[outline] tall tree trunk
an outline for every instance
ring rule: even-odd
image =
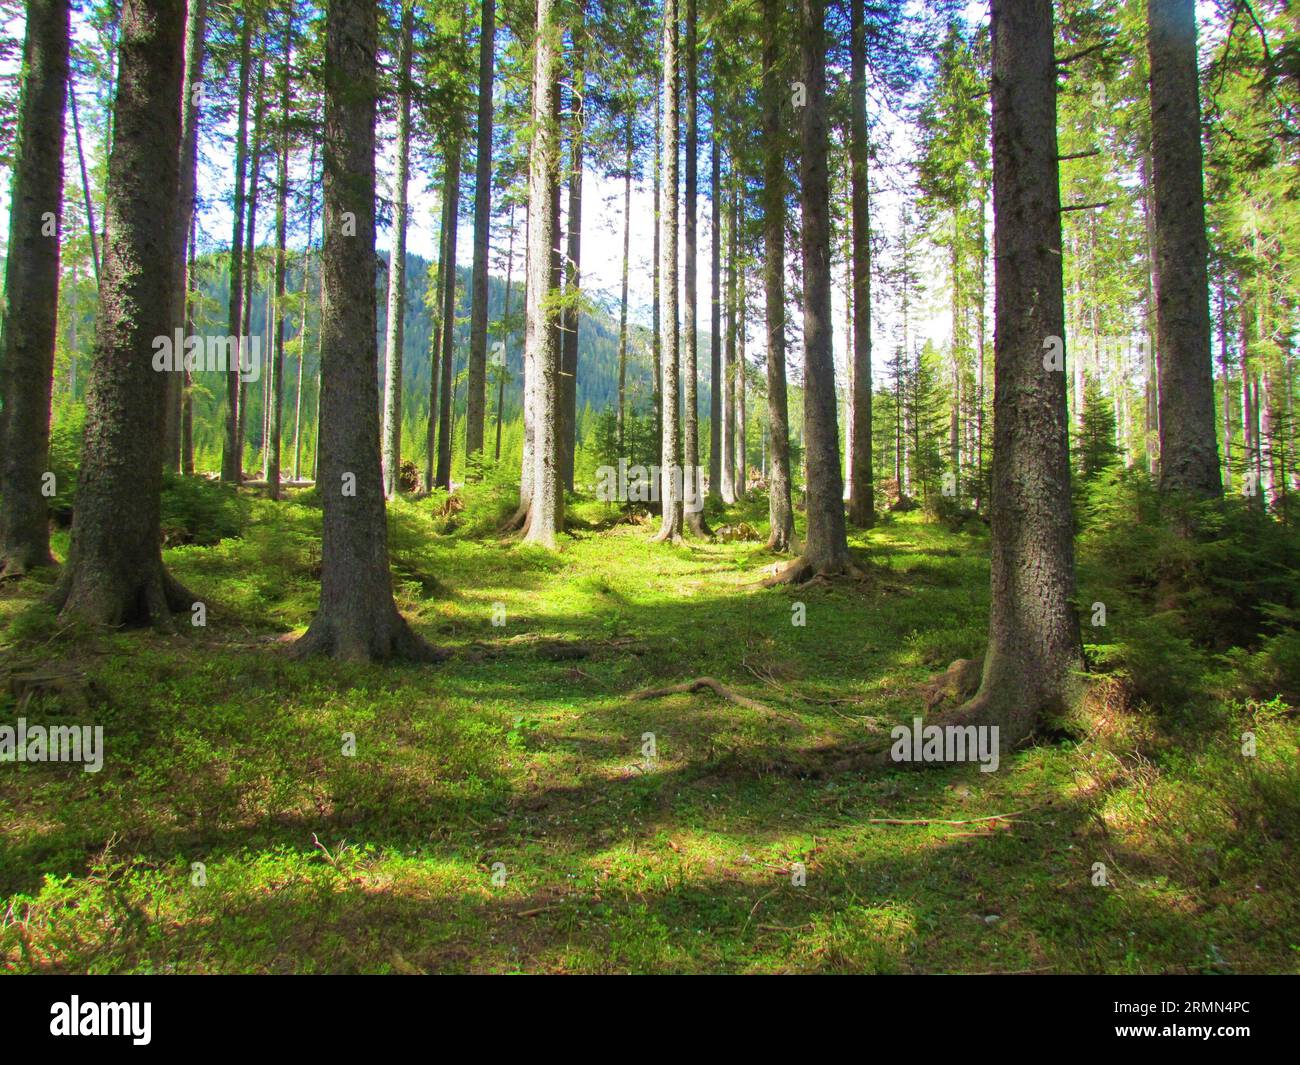
[[[655,91],[654,121],[653,188],[654,213],[652,243],[652,335],[651,339],[653,370],[652,394],[655,423],[655,440],[661,440],[663,432],[662,411],[662,391],[663,383],[661,318],[662,314],[660,273],[661,269],[662,237],[661,201],[663,175],[662,171],[663,103],[661,90]],[[659,46],[663,46],[663,26]]]
[[[79,119],[75,79],[70,70],[67,93],[73,124],[75,144],[81,179],[84,209],[86,214],[88,235],[95,280],[97,289],[100,281],[100,260],[98,234],[96,229],[95,214]]]
[[[391,500],[398,492],[401,442],[404,324],[406,297],[406,233],[408,218],[408,198],[411,108],[411,74],[414,9],[412,0],[404,0],[397,62],[398,78],[397,103],[397,164],[392,244],[390,248],[387,305],[386,354],[383,436],[381,454],[384,495]],[[486,0],[485,11],[490,9],[492,0]]]
[[[190,0],[186,20],[185,62],[181,103],[182,123],[178,215],[175,231],[174,268],[176,273],[172,328],[184,332],[187,322],[186,312],[188,249],[191,219],[194,213],[196,188],[199,105],[203,74],[207,0]],[[181,424],[184,388],[184,367],[180,363],[167,376],[163,461],[166,468],[181,470]]]
[[[506,530],[526,530],[531,507],[533,485],[535,428],[534,421],[534,393],[536,381],[535,347],[529,342],[527,316],[533,305],[531,264],[533,260],[531,182],[530,176],[529,200],[525,212],[525,344],[521,354],[523,439],[521,449],[520,482],[520,501],[514,515],[505,525]]]
[[[557,110],[561,56],[561,32],[553,0],[538,0],[533,95],[533,130],[529,166],[529,195],[530,221],[526,332],[526,345],[532,360],[533,472],[525,541],[553,549],[564,520],[564,500],[561,483],[559,427],[560,381],[560,355],[554,292],[558,286],[556,263],[560,138]]]
[[[430,380],[424,484],[429,491],[434,486],[437,463],[437,431],[439,404],[440,366],[442,347],[442,321],[445,303],[444,290],[448,264],[454,260],[454,251],[449,255],[447,241],[452,228],[451,213],[457,206],[456,197],[451,191],[454,177],[458,182],[458,173],[453,172],[450,146],[444,150],[444,173],[439,234],[439,257],[434,286],[435,296],[434,318],[430,348]]]
[[[734,420],[735,436],[734,452],[736,467],[734,489],[737,502],[744,499],[748,485],[747,442],[747,358],[746,354],[748,293],[743,241],[745,200],[743,180],[738,177],[738,192],[736,204],[737,262],[737,339],[736,362],[734,367],[736,412]]]
[[[710,456],[709,495],[717,499],[723,499],[722,488],[723,466],[722,443],[723,419],[722,415],[723,383],[721,320],[721,160],[719,127],[720,111],[716,48],[715,44],[712,67],[711,150],[711,240],[710,375]]]
[[[1060,708],[1069,696],[1082,661],[1078,622],[1072,601],[1075,592],[1065,369],[1049,361],[1065,336],[1056,127],[1056,74],[1051,0],[992,0],[992,62],[995,294],[995,387],[990,630],[981,686],[975,697],[950,715],[957,724],[998,725],[1001,748],[1009,749],[1032,732],[1043,710]]]
[[[851,255],[852,297],[852,395],[848,519],[857,526],[865,528],[874,524],[874,495],[872,449],[872,379],[869,188],[865,66],[866,50],[865,0],[851,0],[851,79],[850,182],[852,245]]]
[[[1148,50],[1151,74],[1151,111],[1154,213],[1157,268],[1156,289],[1158,344],[1161,353],[1159,391],[1162,489],[1185,491],[1207,496],[1223,495],[1214,424],[1214,398],[1208,298],[1207,260],[1194,0],[1148,0]]]
[[[660,493],[662,509],[662,525],[654,540],[676,542],[682,538],[683,514],[679,490],[681,477],[679,411],[680,362],[678,308],[678,169],[680,112],[678,58],[678,0],[665,0],[663,16],[662,86],[663,104],[662,141],[663,182],[660,189],[659,222],[661,229],[659,275],[663,367]]]
[[[848,552],[838,436],[832,334],[829,192],[826,98],[824,0],[800,0],[800,39],[806,99],[801,118],[801,202],[804,305],[804,441],[807,471],[807,541],[802,555],[773,580],[797,581],[819,574],[857,573]]]
[[[736,405],[735,401],[736,367],[737,275],[736,263],[738,246],[738,198],[737,183],[734,174],[730,174],[727,209],[726,308],[725,340],[722,361],[723,388],[721,445],[722,449],[721,493],[724,503],[732,504],[736,502],[735,480],[736,458],[735,437]]]
[[[68,563],[52,600],[65,616],[111,626],[149,622],[170,629],[173,611],[189,610],[193,601],[189,593],[166,573],[161,556],[160,506],[165,376],[153,368],[154,338],[168,335],[173,311],[172,288],[176,281],[173,229],[177,221],[184,24],[182,0],[125,0],[121,14],[120,73],[114,107],[114,135],[107,180],[107,231],[100,313],[86,404],[85,431]]]
[[[67,0],[29,0],[22,60],[21,91],[10,204],[5,286],[7,305],[0,330],[0,367],[3,373],[3,410],[0,417],[0,563],[10,575],[53,564],[49,538],[47,498],[43,491],[49,451],[50,412],[57,324],[63,180],[64,115],[69,75],[69,6]]]
[[[241,344],[248,343],[250,347],[253,333],[252,316],[257,281],[256,246],[256,223],[261,181],[261,164],[263,149],[263,126],[265,107],[265,55],[260,58],[255,97],[250,167],[247,223],[243,246],[244,260],[243,273],[244,281],[242,318],[239,333]],[[241,380],[238,425],[239,450],[241,470],[248,413],[248,383]],[[267,351],[262,346],[261,357],[265,362]],[[258,379],[265,389],[265,382],[260,375]],[[265,366],[260,371],[265,374]]]
[[[580,314],[579,302],[581,289],[581,245],[583,190],[583,164],[585,129],[585,0],[578,0],[571,32],[573,43],[570,65],[572,77],[570,143],[571,155],[569,175],[565,270],[566,280],[566,304],[562,320],[560,393],[561,401],[560,417],[561,473],[563,483],[569,490],[573,490],[576,441],[576,403]]]
[[[307,236],[302,259],[303,278],[302,293],[302,314],[299,341],[298,374],[295,407],[293,480],[297,483],[301,478],[302,424],[302,406],[310,281],[310,255],[312,243],[315,206],[314,200],[317,144],[312,136],[308,172],[307,205]]]
[[[698,98],[697,0],[686,0],[685,82],[686,112],[685,149],[684,302],[682,343],[683,439],[684,457],[683,482],[683,505],[685,525],[697,536],[711,536],[702,514],[703,493],[699,452],[697,317],[697,284]]]
[[[1232,483],[1232,403],[1230,368],[1229,331],[1227,313],[1226,278],[1220,277],[1217,286],[1218,308],[1218,324],[1220,348],[1220,372],[1222,388],[1223,463],[1222,474],[1225,490],[1230,490]]]
[[[238,91],[233,230],[230,257],[230,286],[228,322],[228,335],[238,338],[237,344],[242,358],[243,256],[244,228],[246,202],[245,183],[248,143],[248,96],[251,68],[251,45],[255,14],[245,9],[241,33],[239,87]],[[239,429],[240,423],[241,377],[237,358],[236,365],[228,367],[225,374],[226,392],[226,419],[221,472],[221,481],[238,484],[242,479],[242,441]]]
[[[455,136],[454,142],[449,150],[447,189],[449,207],[446,216],[445,259],[443,270],[443,298],[441,348],[441,391],[438,410],[438,458],[435,483],[447,491],[451,491],[452,439],[452,417],[455,346],[455,322],[457,277],[456,264],[457,236],[459,214],[460,174],[462,147],[459,136]]]
[[[483,0],[479,52],[478,110],[475,188],[473,268],[471,286],[471,322],[467,380],[466,459],[483,450],[486,399],[486,377],[488,322],[488,256],[490,239],[494,65],[495,53],[495,0]],[[472,470],[467,463],[467,477]]]
[[[322,440],[318,484],[324,510],[320,606],[308,630],[293,648],[297,657],[323,653],[340,659],[366,661],[397,657],[430,660],[435,651],[411,631],[393,602],[387,550],[387,527],[380,466],[375,280],[375,124],[376,106],[377,6],[369,0],[331,0],[327,14],[325,51],[324,202],[322,281],[326,294],[322,324],[322,425],[328,428]]]
[[[618,358],[618,393],[616,419],[616,435],[618,456],[624,456],[624,444],[626,409],[627,329],[628,317],[628,289],[630,246],[630,216],[634,139],[635,103],[629,99],[627,103],[625,138],[623,234],[623,241]]]
[[[781,107],[784,95],[779,57],[780,0],[764,0],[763,82],[762,87],[764,170],[762,191],[764,255],[763,274],[765,306],[767,404],[767,474],[770,528],[767,548],[780,553],[792,550],[794,540],[787,395],[785,335],[785,267],[786,161]],[[733,223],[733,260],[728,270],[735,271],[734,255],[737,239]]]
[[[499,368],[497,401],[496,408],[495,446],[494,459],[499,462],[501,453],[501,446],[505,387],[509,364],[510,309],[512,289],[513,253],[515,238],[515,209],[512,203],[510,215],[506,277],[501,326],[501,364]]]
[[[281,451],[283,411],[283,382],[285,363],[284,349],[286,334],[287,205],[289,176],[291,90],[292,86],[291,72],[294,20],[294,8],[287,5],[284,11],[283,63],[281,88],[280,139],[277,166],[276,239],[274,318],[274,352],[270,385],[269,435],[267,469],[268,494],[271,499],[279,499],[280,493]]]
[[[188,476],[194,474],[193,429],[193,397],[192,393],[193,377],[188,369],[184,376],[182,402],[181,429],[181,473]],[[187,290],[185,331],[188,336],[196,335],[195,309],[198,301],[197,262],[197,232],[196,219],[191,215],[186,285]]]

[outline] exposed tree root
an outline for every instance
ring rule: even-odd
[[[122,626],[150,626],[162,632],[176,633],[175,614],[189,614],[196,600],[195,595],[171,575],[159,559],[142,575],[131,581],[118,580],[97,567],[81,571],[74,564],[67,567],[47,602],[64,617],[76,617],[93,625]]]
[[[839,561],[819,562],[804,556],[800,556],[762,582],[762,586],[768,588],[790,584],[801,584],[815,581],[819,583],[828,583],[835,578],[844,577],[859,581],[867,579],[867,573],[849,558]]]
[[[422,663],[438,663],[450,657],[449,652],[432,645],[414,633],[404,619],[394,610],[392,620],[379,625],[368,625],[351,622],[341,623],[324,614],[318,614],[305,634],[290,647],[290,655],[297,660],[317,656],[327,656],[346,661],[372,662],[398,660]]]
[[[705,690],[711,690],[720,697],[745,708],[770,715],[785,716],[765,705],[733,691],[714,678],[707,676],[701,676],[684,683],[658,688],[647,689],[633,693],[628,697],[632,702],[678,694],[690,693]]]
[[[667,543],[680,544],[684,543],[684,538],[681,531],[673,525],[664,525],[650,540],[651,543]]]
[[[47,551],[43,557],[35,553],[12,553],[5,557],[0,558],[0,580],[16,580],[29,575],[32,571],[42,568],[55,568],[58,564],[51,554]]]
[[[501,527],[500,532],[505,533],[522,533],[526,532],[531,514],[531,500],[521,503],[514,513]]]
[[[688,513],[685,518],[685,526],[694,535],[698,537],[708,539],[713,537],[713,532],[705,520],[701,512]]]

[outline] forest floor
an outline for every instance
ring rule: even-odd
[[[1294,869],[1299,721],[1276,704],[1221,702],[1179,722],[1177,739],[1158,717],[1094,702],[1091,721],[1004,757],[999,769],[798,773],[787,755],[860,743],[924,712],[920,685],[955,659],[979,654],[987,628],[987,540],[898,515],[852,540],[869,580],[767,590],[758,584],[779,560],[754,542],[651,545],[649,525],[624,523],[602,505],[582,502],[556,556],[490,536],[449,533],[428,502],[401,501],[389,510],[399,608],[452,657],[437,667],[291,661],[285,637],[307,626],[318,594],[320,512],[306,496],[280,503],[249,499],[253,519],[242,538],[166,550],[168,566],[206,602],[207,624],[178,634],[70,632],[37,603],[50,577],[0,587],[9,692],[0,695],[0,718],[105,725],[106,761],[98,774],[67,763],[0,765],[0,968],[9,971],[174,972],[1294,972],[1300,969],[1300,886]],[[704,675],[763,705],[749,708],[705,691],[631,700],[632,694]],[[1237,739],[1247,725],[1259,736],[1260,756],[1244,765]],[[764,524],[756,503],[728,517]]]

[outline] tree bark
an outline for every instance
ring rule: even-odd
[[[251,347],[253,302],[256,295],[257,268],[256,257],[257,215],[261,182],[261,164],[263,149],[263,126],[265,107],[265,53],[260,57],[255,97],[249,181],[248,214],[243,247],[244,260],[243,273],[244,281],[242,314],[239,332],[241,346],[247,342]],[[248,383],[241,380],[238,419],[238,451],[240,458],[242,481],[242,460],[248,415]],[[265,362],[267,352],[263,347],[261,356]],[[265,389],[265,378],[259,376],[263,389]],[[260,443],[266,442],[264,434]]]
[[[176,281],[173,228],[177,222],[184,23],[183,0],[125,0],[121,14],[120,71],[113,115],[114,135],[107,180],[107,232],[98,328],[86,402],[85,431],[68,563],[52,600],[63,616],[111,626],[149,622],[170,629],[173,611],[190,609],[193,597],[166,573],[161,556],[160,504],[165,376],[153,368],[154,339],[169,334],[173,310],[172,289]]]
[[[187,324],[186,306],[188,287],[186,277],[190,224],[194,211],[197,175],[197,145],[199,105],[203,73],[207,0],[190,0],[186,20],[185,62],[181,101],[182,121],[178,217],[175,229],[174,268],[176,273],[172,322],[173,330],[185,331]],[[176,366],[167,377],[163,462],[166,468],[180,471],[183,467],[181,452],[181,427],[185,377],[183,366]]]
[[[778,54],[778,38],[781,10],[778,0],[764,0],[764,75],[762,90],[764,159],[763,218],[767,401],[767,474],[770,528],[767,549],[782,553],[792,550],[794,530],[791,490],[785,342],[785,272],[786,166],[781,108],[784,92]]]
[[[662,82],[663,107],[662,135],[663,177],[659,199],[660,251],[659,272],[662,342],[662,415],[660,490],[662,524],[655,541],[681,541],[683,523],[682,502],[674,482],[680,478],[679,373],[678,278],[678,152],[680,116],[678,57],[678,0],[665,0],[663,18]]]
[[[375,280],[375,141],[377,40],[376,5],[368,0],[331,0],[327,14],[325,52],[324,201],[322,281],[326,294],[322,324],[322,425],[329,427],[321,442],[318,484],[324,509],[320,607],[307,632],[293,647],[297,657],[322,654],[345,660],[372,661],[397,657],[430,661],[437,653],[410,630],[393,602],[387,550],[387,526],[380,467]]]
[[[529,167],[529,192],[530,220],[526,338],[534,379],[531,398],[533,419],[532,476],[525,541],[553,550],[564,521],[559,442],[560,356],[555,292],[558,287],[556,261],[560,139],[557,113],[560,54],[560,29],[553,0],[538,0],[533,99],[533,131]]]
[[[865,529],[874,524],[874,488],[873,479],[870,230],[865,66],[866,52],[865,0],[851,0],[851,82],[850,179],[852,246],[851,254],[852,300],[852,386],[848,520]]]
[[[441,392],[438,409],[438,456],[435,483],[447,491],[451,490],[452,441],[452,389],[454,377],[456,292],[457,281],[456,260],[460,189],[461,143],[458,135],[454,135],[454,143],[449,147],[448,174],[445,190],[448,206],[444,219],[447,226],[444,239],[445,259],[443,266],[440,383]]]
[[[837,417],[832,335],[830,232],[826,102],[824,0],[800,0],[800,40],[806,99],[801,120],[800,200],[802,217],[804,373],[804,442],[807,472],[807,539],[802,556],[778,575],[780,580],[798,581],[815,575],[856,574],[847,546]]]
[[[730,174],[727,209],[726,307],[725,340],[722,359],[722,372],[723,380],[721,445],[722,453],[721,492],[724,503],[733,505],[736,501],[735,481],[736,361],[737,273],[736,264],[738,241],[738,203],[737,182],[734,174]]]
[[[499,369],[496,411],[495,444],[494,460],[500,462],[501,448],[505,387],[509,364],[510,308],[512,291],[513,253],[515,238],[515,209],[512,203],[510,215],[506,276],[501,325],[501,338],[502,357]]]
[[[1069,420],[1064,363],[1056,368],[1049,357],[1065,336],[1056,127],[1056,73],[1051,0],[994,0],[992,7],[995,306],[995,366],[990,631],[980,690],[950,716],[956,724],[998,725],[1001,748],[1009,749],[1031,733],[1042,711],[1061,708],[1071,696],[1082,661],[1078,622],[1073,605],[1075,589],[1068,442]]]
[[[408,197],[410,148],[412,43],[414,22],[414,8],[411,0],[403,0],[398,62],[395,196],[392,245],[390,250],[388,278],[383,440],[381,458],[384,494],[389,500],[397,495],[401,460],[401,430],[402,416],[404,321],[406,305],[406,233],[408,218]],[[489,8],[493,0],[485,0]]]
[[[630,248],[630,216],[634,138],[635,104],[629,100],[627,106],[625,137],[623,234],[623,241],[618,358],[618,394],[616,418],[616,436],[618,455],[623,457],[626,411],[626,394],[628,291]]]
[[[583,194],[583,166],[585,127],[585,0],[578,0],[574,23],[571,30],[573,43],[570,66],[573,88],[571,93],[570,158],[566,236],[566,304],[562,318],[560,395],[561,401],[560,416],[561,474],[564,485],[573,490],[576,441],[576,403],[581,280],[581,245]]]
[[[238,348],[242,351],[243,266],[244,223],[246,203],[245,182],[248,142],[248,95],[251,67],[251,43],[255,14],[245,10],[241,32],[239,87],[238,91],[233,230],[230,257],[230,290],[228,308],[228,335],[238,338]],[[242,479],[242,441],[240,431],[240,402],[242,393],[239,366],[235,365],[226,369],[226,419],[221,474],[222,482],[238,484]]]
[[[495,58],[495,0],[483,0],[479,52],[478,111],[475,188],[473,271],[471,285],[471,323],[467,381],[466,457],[470,458],[483,450],[486,403],[486,378],[488,323],[488,257],[490,237],[491,203],[494,62]],[[471,468],[467,463],[467,477]]]
[[[683,476],[685,523],[694,535],[705,537],[712,535],[702,514],[703,493],[699,453],[697,310],[697,288],[698,100],[697,0],[686,0],[685,83],[686,113],[685,148],[684,301],[682,346],[683,436],[684,460]]]
[[[285,307],[287,260],[287,207],[289,176],[291,90],[292,86],[291,70],[294,19],[292,6],[286,6],[283,15],[285,22],[284,30],[279,143],[277,166],[276,238],[274,290],[273,360],[271,365],[269,427],[267,451],[267,488],[270,499],[280,498],[281,449],[283,412],[283,382],[285,363],[286,314]]]
[[[722,472],[723,468],[722,437],[723,424],[722,411],[723,374],[721,324],[721,161],[719,125],[720,111],[716,49],[715,45],[712,64],[711,155],[711,248],[710,367],[710,439],[709,496],[722,500]]]
[[[1160,488],[1214,497],[1223,495],[1216,439],[1208,293],[1207,261],[1194,0],[1148,0],[1148,51],[1151,75],[1151,110],[1158,348],[1161,354],[1159,388],[1161,468]]]
[[[5,283],[6,308],[0,333],[0,366],[3,370],[3,412],[0,416],[0,559],[6,573],[17,574],[54,563],[50,550],[47,498],[43,493],[49,453],[50,411],[56,338],[62,216],[64,120],[69,74],[69,5],[67,0],[31,0],[28,5],[10,208]]]

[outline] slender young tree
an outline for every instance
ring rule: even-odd
[[[162,561],[160,509],[165,375],[153,369],[154,338],[167,335],[171,327],[175,243],[172,233],[178,206],[184,23],[184,0],[125,0],[121,13],[120,64],[113,116],[114,133],[107,180],[107,231],[99,319],[86,402],[85,431],[68,563],[52,599],[63,615],[109,626],[146,623],[170,629],[173,611],[190,611],[194,598],[166,572]]]
[[[397,170],[395,178],[393,237],[389,259],[383,437],[381,457],[385,498],[391,499],[397,494],[401,451],[402,394],[404,327],[406,304],[406,232],[408,220],[408,194],[410,147],[412,46],[414,27],[414,5],[412,0],[403,0],[397,64]]]
[[[197,178],[197,145],[205,45],[207,0],[189,0],[186,21],[185,62],[181,102],[182,122],[178,217],[175,232],[174,266],[176,274],[173,290],[173,329],[185,330],[187,326],[187,253],[192,220],[195,210]],[[168,469],[182,470],[181,427],[185,388],[185,375],[182,367],[176,366],[168,375],[165,420],[164,464]]]
[[[618,392],[616,418],[616,437],[619,456],[623,455],[625,433],[628,320],[628,292],[630,245],[630,218],[636,105],[630,99],[626,102],[625,123],[624,192],[623,219],[623,243],[618,354]]]
[[[30,0],[22,61],[18,127],[11,193],[5,283],[7,306],[0,332],[0,364],[3,374],[3,409],[0,420],[0,563],[10,575],[53,564],[50,548],[46,488],[59,278],[59,257],[62,222],[64,115],[69,77],[69,0]]]
[[[572,43],[570,65],[572,81],[570,127],[570,155],[565,265],[566,296],[561,325],[561,413],[562,481],[569,490],[573,489],[576,442],[576,409],[581,280],[581,244],[583,201],[583,168],[586,114],[585,103],[585,0],[577,0],[571,33]]]
[[[659,281],[662,322],[662,372],[660,494],[662,509],[662,525],[654,540],[659,541],[681,541],[684,516],[676,482],[681,478],[680,445],[680,368],[678,302],[678,167],[680,118],[678,56],[678,0],[665,0],[663,15],[662,90],[662,181],[659,200],[660,250]]]
[[[437,444],[440,374],[439,364],[442,350],[442,318],[445,301],[444,295],[445,277],[450,264],[454,271],[454,252],[449,255],[447,243],[452,227],[451,212],[456,207],[456,198],[450,189],[459,182],[459,151],[454,154],[445,145],[444,156],[444,173],[439,235],[439,258],[432,291],[434,326],[431,336],[430,355],[430,378],[426,450],[425,485],[429,489],[436,483]]]
[[[1197,58],[1197,35],[1194,0],[1148,0],[1148,52],[1150,64],[1157,340],[1159,359],[1160,488],[1214,497],[1223,493],[1216,438],[1210,320]]]
[[[722,457],[721,492],[724,503],[733,504],[737,498],[735,490],[736,458],[735,438],[736,432],[736,331],[738,294],[736,265],[738,246],[737,184],[734,174],[729,174],[728,189],[724,192],[726,228],[725,334],[722,361],[722,416],[721,439]]]
[[[246,177],[248,144],[249,88],[252,62],[251,49],[256,12],[246,7],[242,17],[237,115],[233,226],[230,256],[230,288],[228,308],[228,335],[237,337],[241,358],[243,343],[243,252],[246,198]],[[222,458],[221,481],[238,484],[242,479],[242,438],[240,433],[242,388],[238,364],[227,367],[225,376],[226,390],[226,419]]]
[[[684,306],[682,341],[683,442],[684,452],[683,476],[685,520],[687,526],[696,536],[711,536],[702,513],[704,487],[700,482],[697,341],[697,285],[698,107],[697,0],[686,0],[685,81],[686,115],[684,167],[685,171],[684,278]]]
[[[989,639],[979,692],[950,716],[953,723],[997,725],[1004,750],[1031,733],[1041,713],[1066,703],[1082,661],[1079,627],[1072,600],[1075,592],[1064,338],[1065,330],[1062,272],[1053,22],[1051,0],[992,0],[992,82],[995,282],[995,382],[991,512],[991,601]]]
[[[459,210],[462,145],[460,133],[452,135],[448,156],[447,173],[444,249],[441,325],[440,393],[438,409],[438,453],[435,483],[447,491],[451,490],[453,385],[454,381],[456,291],[457,285],[456,257]]]
[[[713,51],[710,161],[711,240],[710,377],[711,386],[710,403],[710,453],[709,496],[722,499],[722,421],[723,376],[721,324],[721,158],[719,129],[719,92],[715,44]]]
[[[387,549],[387,528],[380,463],[377,329],[375,290],[375,129],[377,94],[377,5],[369,0],[330,0],[326,23],[325,61],[324,198],[322,281],[325,293],[322,323],[321,443],[318,485],[324,509],[320,606],[310,626],[293,648],[298,657],[323,654],[346,660],[370,661],[394,658],[433,660],[437,652],[411,631],[393,601]]]
[[[770,550],[783,553],[793,548],[794,530],[791,488],[785,337],[785,282],[786,166],[781,105],[785,94],[778,53],[781,18],[780,0],[765,0],[762,98],[764,145],[763,229],[764,251],[763,281],[765,302],[768,458],[767,471],[770,531],[767,545]],[[728,269],[735,271],[734,261]]]
[[[287,322],[285,303],[287,266],[287,205],[289,186],[289,161],[291,145],[292,59],[294,28],[294,6],[286,3],[282,13],[284,24],[283,30],[279,143],[277,155],[276,242],[274,272],[274,296],[273,353],[269,386],[270,409],[268,414],[267,479],[268,494],[271,499],[279,499],[280,493],[281,453],[285,356],[284,352]]]
[[[479,52],[478,110],[475,189],[473,268],[471,286],[471,317],[467,385],[466,458],[482,452],[484,439],[488,322],[488,255],[490,242],[495,34],[495,0],[483,0]]]
[[[850,158],[852,321],[851,344],[852,387],[849,425],[851,462],[849,473],[849,520],[859,528],[874,525],[874,496],[872,446],[872,389],[870,239],[865,67],[866,49],[865,0],[850,0],[851,12],[850,67],[851,119],[849,152]]]
[[[560,383],[559,314],[556,298],[557,281],[557,230],[560,141],[557,109],[561,56],[560,29],[553,0],[538,0],[533,85],[533,127],[529,166],[529,216],[530,222],[525,343],[533,377],[530,397],[533,423],[532,470],[525,541],[553,549],[564,522],[564,500],[561,485],[559,426]]]

